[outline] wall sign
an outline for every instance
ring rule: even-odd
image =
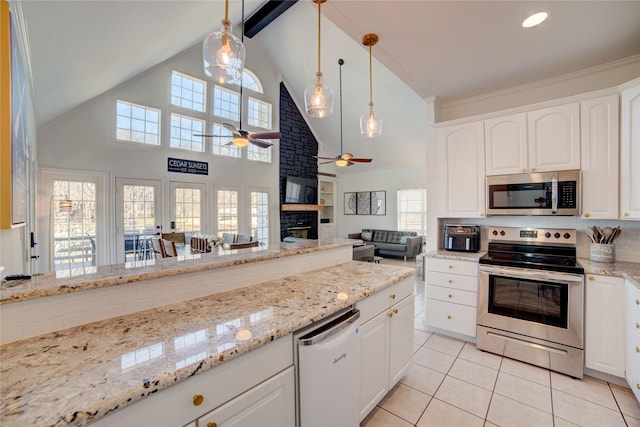
[[[168,171],[170,172],[185,173],[203,175],[208,175],[208,162],[195,161],[182,159],[172,158],[168,158]]]

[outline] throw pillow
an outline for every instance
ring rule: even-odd
[[[368,232],[364,232],[364,230],[361,234],[361,239],[364,241],[371,241],[372,239],[373,233],[369,231]]]

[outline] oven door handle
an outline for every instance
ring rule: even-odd
[[[556,214],[558,209],[558,179],[555,175],[552,179],[552,210],[552,214]]]
[[[565,274],[554,272],[538,270],[505,268],[501,267],[492,267],[481,265],[479,266],[480,271],[495,275],[514,278],[531,279],[535,279],[545,281],[551,281],[573,283],[583,283],[583,275],[577,275]]]

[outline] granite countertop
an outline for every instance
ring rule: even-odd
[[[28,280],[4,281],[0,287],[0,304],[26,300],[41,297],[68,293],[103,287],[121,285],[145,280],[225,267],[332,249],[344,246],[350,246],[360,241],[349,239],[335,238],[330,239],[271,245],[266,249],[260,248],[232,250],[221,248],[210,253],[178,256],[174,258],[154,259],[110,265],[58,271],[35,276]]]
[[[485,254],[486,254],[486,251],[472,252],[465,252],[449,251],[441,249],[436,251],[428,252],[425,256],[429,258],[446,259],[452,260],[467,261],[478,262],[479,258]]]
[[[640,263],[622,261],[618,261],[613,263],[596,262],[586,258],[579,258],[578,260],[585,270],[585,274],[591,274],[613,276],[623,277],[627,279],[637,287],[640,288]]]
[[[0,425],[84,425],[98,419],[116,408],[122,408],[169,386],[235,358],[351,305],[415,273],[413,268],[351,261],[339,265],[185,302],[160,307],[51,333],[0,346],[1,369],[0,399]],[[194,343],[178,350],[180,341]],[[139,353],[145,362],[137,362]]]

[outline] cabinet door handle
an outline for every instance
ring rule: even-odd
[[[628,214],[629,213],[623,212],[621,214],[622,217],[626,217]]]
[[[449,315],[448,314],[447,319],[452,319],[452,317],[453,316]]]
[[[448,298],[452,298],[452,294],[448,294]]]
[[[391,312],[386,315],[390,318],[394,317],[393,316],[393,312],[392,314]]]
[[[592,281],[596,279],[592,276],[589,276],[589,280]]]
[[[448,267],[449,269],[453,269],[454,268],[453,265],[449,265]]]
[[[194,406],[198,406],[202,404],[204,399],[203,395],[197,394],[193,396],[193,404]]]
[[[532,169],[531,167],[531,172],[535,172],[536,170],[536,169],[534,166]]]
[[[636,323],[636,328],[639,329],[640,329],[640,323]]]
[[[640,299],[638,299],[635,301],[636,305],[640,305]]]
[[[213,422],[209,422],[208,424],[207,422],[207,427],[218,427],[217,424],[218,423]]]
[[[391,294],[390,297],[391,299],[395,299],[396,297],[396,295],[395,294]]]
[[[636,347],[636,352],[639,353],[640,353],[640,347]]]
[[[393,312],[393,313],[397,315],[398,313],[398,309],[394,309]]]
[[[453,282],[452,278],[451,280],[450,278],[448,281],[449,284],[452,284]]]
[[[584,216],[585,218],[589,218],[590,216],[590,214],[589,213],[585,213]]]

